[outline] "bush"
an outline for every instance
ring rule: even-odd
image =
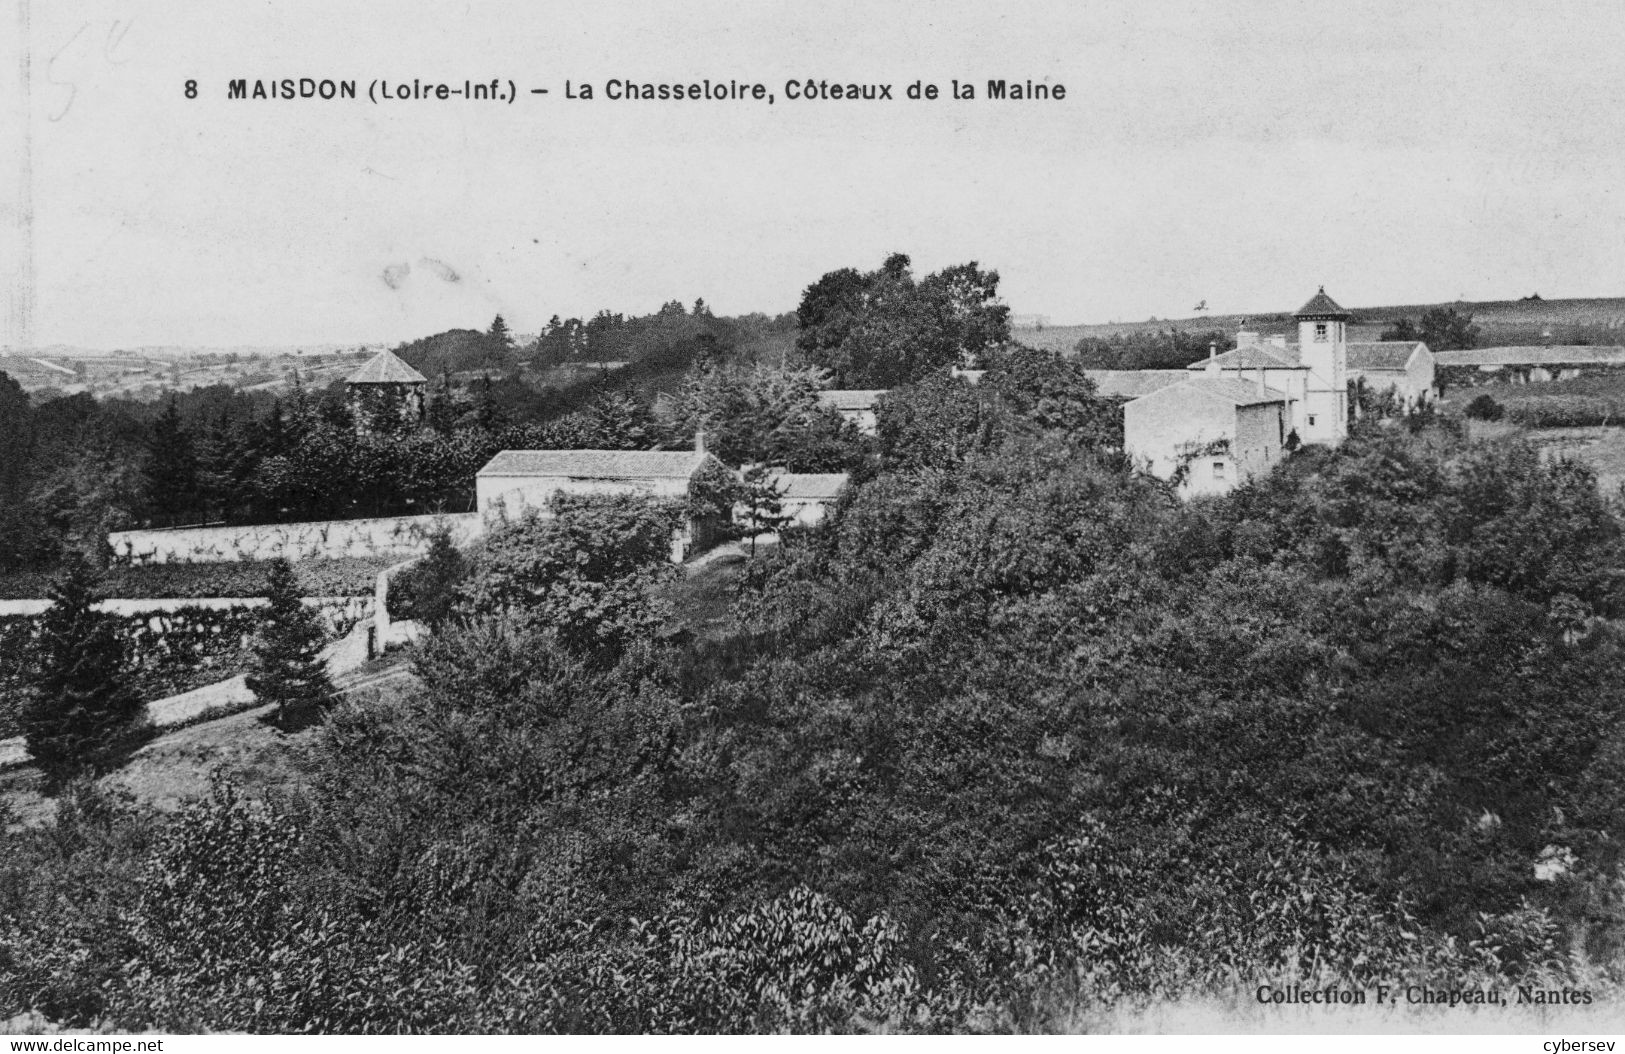
[[[96,598],[176,599],[252,597],[260,595],[271,561],[253,560],[206,563],[177,563],[136,566],[115,566],[109,569],[95,587]],[[377,575],[399,559],[382,557],[353,557],[298,561],[293,564],[302,596],[364,596],[372,593]],[[46,597],[51,575],[40,572],[19,572],[0,576],[0,599],[36,599]]]
[[[469,562],[452,542],[449,529],[442,527],[432,534],[429,551],[423,559],[397,572],[390,581],[387,600],[391,617],[416,620],[437,627],[452,615],[458,596],[458,588],[469,573]]]
[[[1488,421],[1501,420],[1505,412],[1503,407],[1493,398],[1486,394],[1475,397],[1466,408],[1465,413],[1470,418]]]

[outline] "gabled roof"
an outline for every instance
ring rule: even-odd
[[[1443,366],[1488,366],[1616,364],[1625,366],[1625,347],[1613,346],[1506,346],[1441,352],[1435,353],[1435,364]]]
[[[499,453],[477,472],[477,477],[562,477],[586,479],[646,479],[653,478],[688,479],[711,457],[702,451],[536,450],[507,450]]]
[[[420,373],[388,350],[381,351],[347,379],[347,384],[398,383],[427,383],[427,379]]]
[[[1177,397],[1188,395],[1223,401],[1236,407],[1289,402],[1289,397],[1284,393],[1267,388],[1261,389],[1258,384],[1227,377],[1211,377],[1197,376],[1133,400],[1131,404],[1167,396]]]
[[[1404,370],[1418,349],[1425,347],[1421,341],[1386,341],[1382,342],[1352,342],[1347,345],[1348,353],[1347,364],[1350,369],[1373,370]]]
[[[1294,317],[1301,319],[1323,318],[1328,319],[1348,319],[1352,315],[1326,294],[1323,285],[1314,296],[1296,312]]]
[[[818,400],[821,405],[838,410],[858,411],[872,409],[879,397],[885,394],[887,390],[825,390],[818,393]]]
[[[782,497],[801,500],[820,499],[833,499],[847,483],[849,478],[848,473],[777,473],[772,478],[773,483],[780,488]]]
[[[1098,396],[1110,398],[1135,398],[1189,379],[1186,370],[1111,370],[1089,369],[1082,372],[1096,384]]]
[[[1300,363],[1296,346],[1281,347],[1273,345],[1249,345],[1229,350],[1211,358],[1203,358],[1186,366],[1187,371],[1200,371],[1205,369],[1210,361],[1216,362],[1219,367],[1227,370],[1264,368],[1269,369],[1308,369]]]

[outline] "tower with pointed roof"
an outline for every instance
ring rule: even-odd
[[[1347,324],[1351,315],[1330,297],[1322,286],[1314,297],[1295,313],[1299,338],[1299,363],[1308,370],[1301,413],[1303,424],[1303,442],[1336,445],[1346,438],[1348,431],[1348,353]]]
[[[424,418],[427,378],[388,350],[382,350],[346,380],[350,402],[357,429],[363,431],[377,430],[386,426],[394,427],[397,417],[403,427],[416,427]]]

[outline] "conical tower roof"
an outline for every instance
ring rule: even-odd
[[[419,372],[388,350],[383,350],[347,379],[347,384],[400,384],[427,383],[427,379]]]
[[[1325,319],[1346,320],[1352,316],[1325,293],[1324,286],[1320,286],[1318,293],[1294,314],[1296,319]]]

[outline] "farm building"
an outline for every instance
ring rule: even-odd
[[[1231,377],[1199,375],[1132,400],[1124,406],[1124,449],[1158,477],[1174,481],[1184,496],[1222,493],[1270,470],[1285,456],[1290,399],[1286,393]]]
[[[1590,373],[1625,368],[1625,347],[1614,346],[1544,345],[1495,347],[1439,352],[1434,357],[1439,368],[1449,368],[1451,379],[1458,383],[1471,383],[1478,379],[1522,383],[1564,380]]]
[[[849,478],[847,473],[777,473],[772,478],[773,483],[780,491],[780,505],[782,514],[790,517],[793,524],[811,527],[822,521],[829,507],[834,504]]]
[[[836,410],[841,416],[855,425],[862,434],[871,435],[876,434],[877,426],[874,405],[887,390],[851,390],[834,389],[818,392],[819,405]]]
[[[519,518],[532,509],[547,515],[550,500],[558,493],[574,495],[639,495],[658,500],[681,501],[691,496],[695,477],[710,463],[720,464],[698,442],[692,451],[550,450],[510,450],[500,452],[476,474],[477,507],[482,523]],[[709,524],[690,520],[673,540],[673,560],[680,561],[690,546],[704,543],[709,532]]]
[[[1121,397],[1149,388],[1123,405],[1125,451],[1161,478],[1175,480],[1185,496],[1223,492],[1271,469],[1284,455],[1294,434],[1300,442],[1336,445],[1348,435],[1350,355],[1346,326],[1350,315],[1321,290],[1296,313],[1300,342],[1290,346],[1283,335],[1264,341],[1256,332],[1241,331],[1235,348],[1191,365],[1185,371],[1094,371],[1097,385]],[[1398,355],[1370,360],[1384,365]]]
[[[1418,341],[1352,342],[1348,350],[1348,376],[1351,381],[1361,381],[1373,392],[1392,392],[1400,407],[1407,413],[1433,402],[1436,386],[1435,369],[1436,357],[1423,342]]]

